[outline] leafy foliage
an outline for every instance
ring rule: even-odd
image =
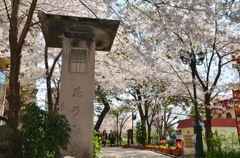
[[[210,145],[209,148],[210,146],[209,150],[205,153],[205,157],[208,158],[223,158],[221,157],[228,158],[239,158],[240,156],[240,150],[238,149],[237,148],[238,144],[238,140],[237,136],[233,134],[229,136],[229,137],[224,134],[219,133],[221,132],[215,131],[212,135],[210,139],[206,139],[206,141],[208,141]]]
[[[16,132],[16,143],[14,147],[13,157],[24,158],[57,158],[61,157],[60,149],[66,149],[69,142],[70,137],[69,132],[71,131],[70,126],[67,120],[64,115],[55,114],[53,113],[49,113],[40,109],[35,103],[31,103],[26,105],[25,113],[21,119],[22,123],[22,128]]]
[[[141,144],[145,144],[146,138],[147,138],[146,131],[142,130],[145,129],[144,127],[146,125],[141,123],[142,122],[137,122],[136,129],[136,137],[137,141]]]
[[[174,147],[175,145],[175,140],[171,139],[167,140],[167,143],[169,147]]]
[[[95,158],[99,157],[99,155],[101,152],[101,148],[100,147],[102,144],[100,140],[101,140],[101,138],[98,133],[94,130],[93,133],[94,137],[93,138],[93,158]]]

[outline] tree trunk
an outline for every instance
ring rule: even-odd
[[[212,142],[208,141],[211,139],[212,135],[211,122],[212,118],[211,113],[211,109],[209,108],[210,106],[210,95],[212,94],[205,94],[205,105],[206,119],[204,123],[205,125],[205,132],[206,136],[207,150],[210,151],[211,149],[211,145],[210,143]]]
[[[16,52],[12,57],[11,55],[11,63],[17,63],[16,65],[12,66],[11,67],[9,80],[10,88],[10,94],[8,98],[9,105],[8,120],[7,124],[11,126],[13,125],[17,125],[18,121],[18,114],[21,107],[20,102],[20,84],[18,80],[19,79],[19,75],[20,69],[19,71],[20,64],[19,57],[16,57],[16,55],[14,55],[20,52],[14,51],[12,49],[12,52]]]
[[[168,130],[168,128],[166,124],[166,123],[165,121],[164,127],[163,131],[164,129],[163,136],[165,138],[166,138]]]
[[[163,137],[162,130],[163,127],[161,125],[158,131],[159,137],[160,138],[162,138]]]
[[[139,103],[138,108],[140,114],[141,122],[143,126],[142,131],[143,135],[146,135],[146,120],[147,120],[145,116],[147,115],[144,115],[141,104],[140,105]],[[144,141],[140,143],[143,144],[141,145],[145,146],[145,141]]]
[[[146,131],[146,119],[145,119],[143,120],[142,121],[142,126],[143,124],[142,129],[142,133],[144,137],[145,135],[145,139],[147,134]],[[146,139],[142,140],[141,144],[144,146],[146,145],[146,140],[144,140]]]
[[[147,144],[150,145],[151,143],[151,138],[152,140],[151,133],[151,125],[152,124],[148,125],[148,140],[147,138],[148,142]]]
[[[103,103],[104,107],[104,108],[99,117],[96,124],[95,125],[94,130],[99,131],[101,125],[105,116],[108,112],[110,109],[110,105],[108,101],[107,102],[106,94],[102,91],[100,86],[98,86],[97,91],[99,91],[95,93],[99,93],[98,95],[101,102]]]
[[[49,46],[45,45],[45,50],[44,57],[45,61],[46,77],[47,93],[48,103],[47,101],[48,105],[48,112],[51,113],[57,113],[58,111],[59,99],[59,83],[57,83],[58,87],[57,85],[56,90],[57,88],[55,104],[53,104],[53,97],[52,97],[53,95],[51,81],[53,73],[53,71],[58,60],[61,57],[62,53],[62,49],[59,53],[54,60],[53,64],[52,65],[51,69],[49,68],[48,59],[48,47]]]
[[[18,15],[19,5],[20,1],[19,0],[12,2],[12,11],[10,21],[9,41],[10,45],[11,57],[11,63],[9,80],[10,92],[8,99],[9,105],[8,120],[7,124],[10,125],[16,125],[18,121],[18,114],[20,107],[20,86],[19,79],[21,54],[21,49],[18,49]]]
[[[46,80],[47,92],[47,97],[48,101],[47,99],[48,108],[48,112],[51,113],[53,112],[53,107],[52,94],[51,79],[50,73],[49,72],[48,57],[48,48],[46,44],[45,46],[45,54],[44,52],[45,65],[46,73],[45,71],[46,76]]]
[[[122,142],[122,130],[123,126],[120,126],[119,135],[120,142]]]
[[[56,99],[56,101],[55,101],[53,113],[58,113],[59,109],[59,104],[60,90],[60,80],[58,80],[57,83],[57,89],[56,96],[57,94]]]
[[[162,121],[161,123],[162,119],[161,120],[158,118],[157,117],[154,121],[154,125],[156,128],[159,138],[162,138],[162,128],[163,130]],[[162,118],[163,118],[163,117],[162,116]]]
[[[8,120],[7,124],[11,126],[16,125],[17,125],[18,121],[18,117],[19,111],[21,107],[20,96],[20,87],[19,76],[20,72],[21,56],[22,47],[28,31],[29,31],[30,26],[32,19],[33,13],[35,9],[37,2],[37,0],[32,0],[32,2],[30,6],[26,21],[21,33],[19,36],[19,31],[18,27],[19,27],[18,15],[20,0],[13,0],[12,3],[12,11],[10,17],[8,17],[10,22],[9,39],[10,49],[11,59],[10,61],[11,63],[9,81],[10,93],[8,98],[9,105]]]
[[[105,116],[108,112],[110,110],[110,106],[108,102],[104,102],[103,105],[104,103],[104,108],[99,117],[96,124],[95,125],[94,130],[99,131],[101,125]]]
[[[145,116],[147,115],[145,114],[144,116],[143,110],[141,104],[138,104],[138,108],[141,120],[142,126],[143,124],[142,132],[145,136],[146,134],[146,120],[147,120]],[[145,146],[145,141],[144,141],[140,143],[143,144],[141,145]],[[141,96],[139,99],[141,100]]]

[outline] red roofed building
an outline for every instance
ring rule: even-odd
[[[228,99],[230,100],[225,100],[215,103],[214,102],[214,107],[212,108],[212,112],[216,114],[213,117],[211,122],[212,126],[212,130],[213,132],[217,130],[220,133],[222,133],[226,135],[231,135],[233,132],[236,136],[238,131],[237,132],[236,120],[233,103],[233,99]],[[185,149],[183,150],[187,150],[189,152],[195,152],[194,145],[194,119],[192,118],[190,119],[180,120],[177,127],[181,132],[181,135],[183,135],[184,141],[184,145]],[[203,139],[205,131],[203,128]],[[203,127],[203,123],[199,123],[202,124]]]

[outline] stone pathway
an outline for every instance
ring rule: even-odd
[[[151,151],[147,150],[139,150],[127,148],[117,147],[103,147],[101,148],[103,152],[100,157],[101,158],[170,158],[172,157],[168,156]]]

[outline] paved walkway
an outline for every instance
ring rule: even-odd
[[[103,147],[101,148],[103,152],[100,157],[101,158],[170,158],[169,156],[163,155],[152,151],[146,150],[139,150],[127,148],[117,147]]]

